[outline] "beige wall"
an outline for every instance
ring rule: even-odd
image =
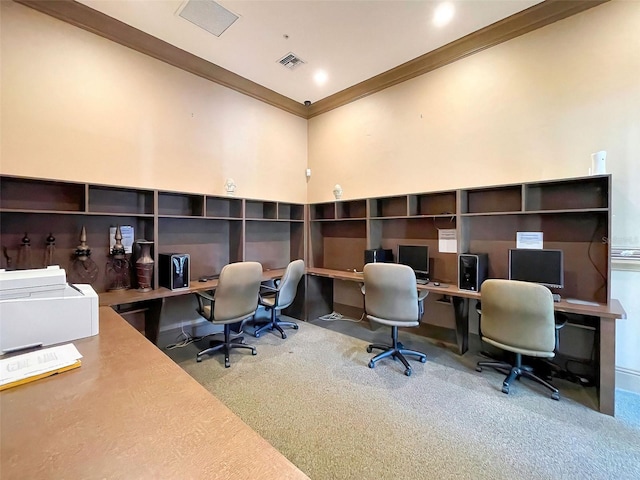
[[[313,173],[309,183],[308,198],[310,202],[330,201],[334,184],[342,184],[344,199],[586,175],[591,162],[590,153],[601,150],[608,151],[607,167],[614,180],[614,244],[635,243],[640,247],[640,167],[640,10],[640,2],[614,2],[594,8],[317,117],[309,120],[309,164]]]
[[[297,202],[306,202],[307,122],[302,119],[15,3],[1,1],[1,89],[1,173],[9,174],[223,195],[225,178],[231,177],[237,182],[237,196]]]

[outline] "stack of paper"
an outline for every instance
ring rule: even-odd
[[[20,355],[13,356],[6,359],[0,360],[0,390],[4,390],[11,387],[26,383],[58,373],[73,369],[80,366],[82,356],[73,344],[67,344],[61,346],[46,348]]]

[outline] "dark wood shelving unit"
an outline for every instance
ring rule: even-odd
[[[438,232],[442,229],[456,229],[458,253],[487,253],[489,257],[489,277],[508,278],[508,249],[515,248],[517,232],[528,231],[543,232],[545,248],[562,249],[565,253],[565,286],[560,293],[564,297],[607,304],[610,300],[610,245],[601,239],[610,238],[611,222],[611,175],[594,176],[493,186],[447,191],[417,193],[359,200],[331,202],[310,205],[309,265],[317,268],[362,269],[364,248],[391,248],[395,256],[399,244],[429,245],[431,280],[457,284],[457,254],[439,252]],[[364,201],[368,207],[366,216],[355,221],[347,221],[352,212],[362,215]]]
[[[97,292],[105,292],[108,286],[105,273],[109,249],[109,228],[119,225],[129,225],[134,228],[135,238],[153,241],[152,253],[155,259],[154,288],[158,289],[158,254],[163,253],[188,253],[191,257],[191,280],[218,272],[227,263],[248,260],[260,261],[266,269],[283,268],[293,259],[304,258],[306,205],[281,202],[211,196],[203,194],[162,191],[149,189],[37,179],[2,175],[0,179],[0,242],[12,259],[14,268],[22,237],[27,232],[31,240],[32,268],[40,268],[44,260],[45,240],[51,231],[56,239],[56,258],[61,266],[69,271],[73,253],[78,245],[81,228],[85,226],[92,259],[99,268],[98,278],[93,285]],[[8,265],[3,254],[0,258],[0,266],[5,269]],[[137,250],[134,246],[131,262],[135,261]]]

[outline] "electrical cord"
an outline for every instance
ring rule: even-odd
[[[187,346],[193,343],[204,339],[210,336],[215,335],[215,333],[208,334],[203,336],[193,336],[185,331],[182,322],[181,324],[181,331],[178,335],[175,343],[166,346],[165,349],[169,350],[177,348],[182,348]]]
[[[318,320],[329,321],[345,321],[350,322],[357,323],[361,322],[364,318],[365,315],[364,312],[358,320],[345,317],[341,314],[337,312],[333,311],[332,313],[328,314],[318,317]]]
[[[602,285],[596,290],[598,291],[600,290],[607,285],[607,278],[601,271],[595,262],[592,257],[592,247],[594,243],[596,237],[601,225],[601,218],[599,215],[596,222],[596,226],[593,233],[589,244],[587,253],[589,260],[594,268],[601,277],[603,281]]]

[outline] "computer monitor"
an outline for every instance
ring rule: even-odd
[[[551,288],[562,288],[564,279],[563,268],[563,250],[541,249],[509,249],[509,279],[531,282],[541,284]]]
[[[416,277],[421,278],[428,278],[429,270],[429,247],[421,245],[398,245],[397,258],[397,263],[406,265],[412,268],[416,274]]]

